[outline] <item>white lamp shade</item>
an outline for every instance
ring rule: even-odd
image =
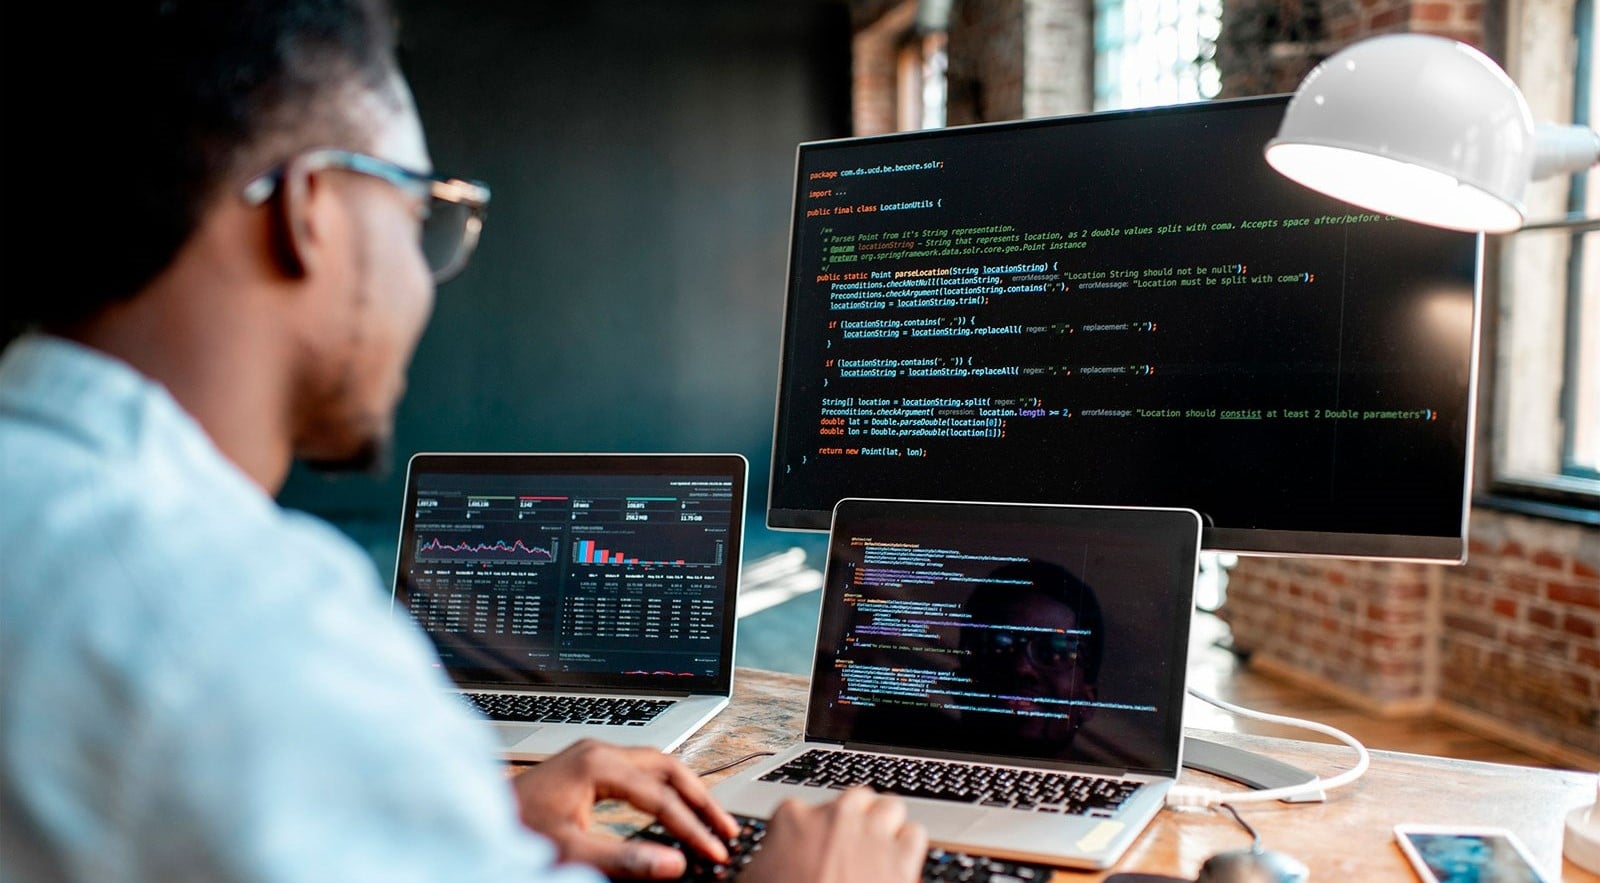
[[[1289,104],[1277,135],[1266,147],[1266,160],[1279,172],[1307,186],[1372,211],[1451,229],[1496,232],[1514,230],[1524,222],[1524,196],[1536,155],[1533,119],[1521,92],[1499,66],[1476,49],[1453,40],[1418,34],[1393,34],[1359,42],[1331,56],[1305,77]]]

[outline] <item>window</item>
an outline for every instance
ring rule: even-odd
[[[1488,318],[1495,323],[1489,489],[1492,493],[1592,508],[1600,507],[1600,229],[1529,229],[1503,238],[1498,315]],[[1594,0],[1569,0],[1550,4],[1526,3],[1515,14],[1520,27],[1509,55],[1511,73],[1527,95],[1535,119],[1593,125],[1599,119]],[[1530,226],[1569,215],[1586,217],[1600,213],[1600,174],[1591,173],[1536,181],[1528,196]]]
[[[1101,110],[1148,106],[1196,101],[1216,97],[1221,91],[1221,76],[1216,60],[1216,42],[1221,30],[1221,0],[1158,0],[1154,2],[1126,2],[1122,0],[1095,0],[1095,34],[1094,109]]]

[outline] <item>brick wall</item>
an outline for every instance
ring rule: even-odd
[[[1223,98],[1293,91],[1305,73],[1337,49],[1364,37],[1397,32],[1428,33],[1457,39],[1497,56],[1502,48],[1496,32],[1495,8],[1482,0],[1258,0],[1224,3],[1222,30],[1218,43],[1218,63],[1223,79]]]
[[[1483,48],[1485,35],[1484,24],[1486,5],[1482,0],[1332,0],[1322,5],[1327,28],[1327,36],[1341,44],[1366,36],[1396,32],[1420,32],[1446,36]]]
[[[1441,577],[1438,705],[1444,716],[1503,735],[1503,727],[1531,736],[1534,740],[1573,748],[1600,758],[1600,530],[1500,513],[1474,511],[1470,533],[1469,564],[1445,570]]]
[[[1243,559],[1228,575],[1227,602],[1221,612],[1231,625],[1236,645],[1259,663],[1303,673],[1353,702],[1382,713],[1415,710],[1429,705],[1435,667],[1429,660],[1430,594],[1436,593],[1434,569],[1421,565],[1327,559]]]
[[[1312,559],[1244,559],[1230,572],[1224,611],[1239,648],[1250,652],[1253,663],[1384,715],[1427,711],[1560,762],[1592,766],[1600,757],[1600,529],[1475,508],[1469,527],[1469,562],[1462,567]]]

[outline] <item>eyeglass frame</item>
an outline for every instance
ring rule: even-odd
[[[991,658],[1012,658],[1020,651],[1030,664],[1038,669],[1052,671],[1064,671],[1077,667],[1084,657],[1086,640],[1081,636],[1051,632],[1018,634],[1008,631],[1001,631],[983,637],[977,651],[981,656]],[[1059,641],[1070,645],[1071,649],[1060,654],[1060,661],[1054,663],[1038,658],[1038,654],[1047,651],[1037,649],[1043,641]],[[1009,646],[997,646],[1000,641],[1010,641]]]
[[[363,153],[336,148],[317,148],[298,155],[308,171],[342,169],[382,180],[420,197],[436,199],[467,208],[468,214],[457,253],[447,265],[430,272],[435,286],[449,281],[463,270],[475,251],[491,194],[485,183],[456,178],[446,178],[416,171],[386,160]],[[277,191],[286,169],[286,163],[275,166],[252,178],[239,192],[246,204],[254,207],[265,204]]]

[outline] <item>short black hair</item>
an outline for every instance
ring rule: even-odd
[[[981,620],[1008,605],[1023,593],[1033,592],[1065,605],[1075,613],[1076,627],[1084,632],[1082,639],[1083,653],[1082,662],[1085,679],[1089,684],[1097,682],[1104,652],[1105,630],[1103,614],[1094,590],[1080,578],[1061,565],[1036,559],[1004,564],[987,575],[991,579],[1028,582],[1028,586],[986,586],[976,594],[966,609],[976,618]]]
[[[48,63],[12,76],[8,137],[12,174],[22,177],[22,202],[12,206],[13,226],[22,230],[11,251],[14,265],[41,268],[49,282],[46,290],[11,293],[15,321],[67,327],[137,293],[165,269],[193,234],[205,208],[222,187],[242,185],[243,177],[315,144],[361,149],[362,134],[340,105],[352,87],[385,96],[396,72],[394,20],[385,0],[121,0],[89,9],[70,3],[27,4],[29,22],[10,32],[13,49],[32,42]]]

